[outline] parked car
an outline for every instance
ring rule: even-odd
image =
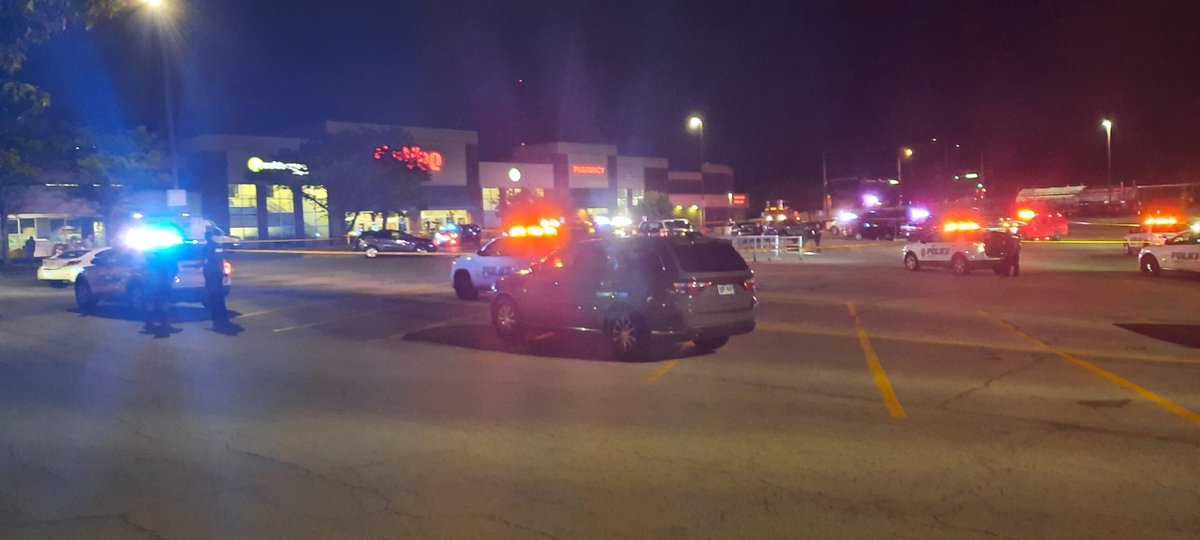
[[[734,224],[731,229],[731,234],[735,236],[758,236],[764,234],[764,228],[762,224],[754,221],[746,221]]]
[[[363,251],[368,258],[373,258],[382,252],[435,252],[439,249],[431,239],[415,236],[401,231],[389,230],[381,230],[379,231],[366,231],[357,237],[355,246],[356,250]]]
[[[592,240],[567,246],[527,270],[498,278],[491,307],[493,326],[502,340],[520,343],[531,330],[601,332],[616,358],[624,360],[641,359],[649,353],[652,337],[693,342],[698,350],[708,352],[725,345],[731,336],[751,332],[755,326],[756,295],[753,274],[737,251],[725,240],[691,236],[654,236]]]
[[[682,218],[675,218],[656,221],[645,221],[639,224],[637,231],[637,235],[642,236],[671,236],[692,234],[697,233],[688,219]]]
[[[77,278],[84,270],[92,265],[93,258],[100,253],[111,249],[105,247],[94,249],[69,249],[57,255],[42,260],[41,266],[37,269],[37,280],[47,282],[54,286],[62,286],[75,283]]]

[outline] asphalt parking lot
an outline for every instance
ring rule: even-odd
[[[487,295],[474,303],[456,300],[449,285],[447,255],[367,258],[347,255],[233,254],[235,288],[229,302],[240,332],[214,333],[201,306],[177,305],[171,313],[177,332],[161,339],[142,333],[139,317],[116,305],[82,317],[67,290],[38,286],[26,272],[0,274],[0,537],[717,538],[874,537],[925,538],[1200,538],[1200,279],[1192,275],[1142,276],[1118,244],[1030,244],[1023,251],[1021,278],[1001,277],[984,270],[960,277],[943,270],[904,271],[898,242],[830,243],[819,253],[788,262],[754,263],[761,302],[756,331],[711,354],[699,355],[688,345],[665,348],[653,362],[612,362],[598,338],[546,335],[528,346],[503,345],[488,326]]]

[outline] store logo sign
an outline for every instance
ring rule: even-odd
[[[404,164],[409,169],[434,172],[439,172],[443,169],[444,158],[441,152],[424,150],[418,146],[404,146],[394,150],[388,145],[382,145],[375,148],[374,157],[377,161],[389,157]]]
[[[248,159],[247,164],[247,169],[255,174],[264,171],[288,171],[292,174],[298,176],[304,176],[310,174],[306,164],[275,161],[266,161],[259,157],[255,156]]]
[[[606,168],[604,165],[572,165],[572,172],[576,174],[602,175],[605,174]]]

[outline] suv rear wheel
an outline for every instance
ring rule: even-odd
[[[492,322],[499,338],[503,341],[511,344],[520,343],[524,337],[524,326],[523,317],[515,301],[507,296],[503,296],[494,300],[492,307]]]
[[[375,246],[371,245],[366,247],[365,253],[366,257],[370,258],[374,258],[379,254],[379,249]]]
[[[462,300],[476,300],[479,296],[479,290],[474,286],[472,281],[468,272],[464,270],[460,270],[455,274],[453,286],[458,298]]]
[[[951,261],[951,268],[956,275],[967,275],[970,271],[970,266],[968,261],[965,256],[960,254],[954,256]]]
[[[609,342],[614,356],[618,359],[624,361],[634,361],[644,359],[649,351],[650,332],[646,323],[642,317],[631,311],[621,310],[610,315],[605,325],[605,335]]]

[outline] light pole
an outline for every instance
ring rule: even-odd
[[[170,82],[169,50],[167,36],[168,22],[170,15],[171,7],[166,0],[143,0],[145,7],[152,11],[152,16],[157,27],[158,38],[161,49],[162,59],[163,87],[169,157],[173,189],[179,190],[178,162],[172,89]]]
[[[1113,123],[1110,119],[1104,118],[1101,123],[1102,127],[1105,129],[1106,135],[1107,172],[1107,203],[1111,206],[1112,200],[1112,161],[1111,138]]]
[[[901,182],[903,181],[902,172],[902,160],[905,158],[911,158],[914,154],[912,147],[903,147],[898,154],[896,163],[897,167],[897,180]]]
[[[700,146],[700,203],[699,208],[700,226],[700,230],[704,230],[705,198],[705,183],[703,167],[705,162],[704,127],[703,119],[697,115],[691,115],[687,121],[687,126],[689,131],[698,135]]]

